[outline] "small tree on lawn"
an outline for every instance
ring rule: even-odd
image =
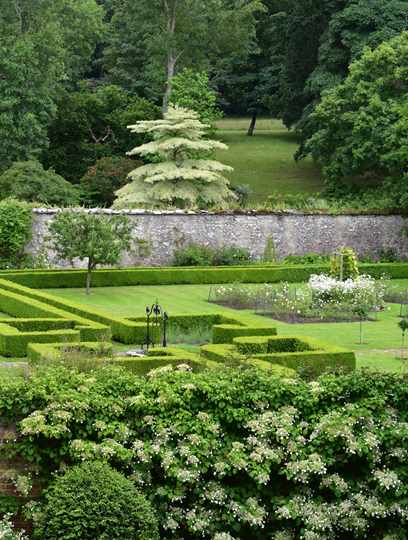
[[[115,205],[122,207],[138,205],[153,207],[205,208],[213,206],[224,207],[236,197],[229,187],[229,182],[222,174],[226,172],[232,172],[232,168],[209,158],[212,152],[219,149],[229,149],[226,145],[218,141],[202,139],[208,126],[200,121],[197,113],[189,110],[175,107],[169,109],[162,120],[152,121],[142,121],[133,126],[129,126],[133,133],[144,133],[153,137],[153,141],[133,149],[127,154],[131,156],[137,155],[150,159],[153,163],[143,166],[130,173],[129,177],[132,181],[116,192],[117,198]]]
[[[75,258],[87,261],[86,294],[90,293],[92,271],[99,265],[114,265],[119,262],[123,251],[128,250],[131,245],[131,225],[128,217],[118,215],[110,216],[94,214],[83,211],[63,211],[57,215],[49,227],[50,233],[51,246],[60,258],[68,260],[73,264]]]
[[[405,335],[408,329],[408,319],[402,319],[398,324],[399,328],[400,328],[402,333],[401,352],[401,359],[404,359],[405,338]]]

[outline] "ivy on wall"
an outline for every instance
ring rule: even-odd
[[[13,199],[5,199],[0,202],[0,267],[3,268],[19,267],[23,266],[27,260],[27,256],[25,253],[25,247],[31,238],[32,232],[32,207],[30,204]]]

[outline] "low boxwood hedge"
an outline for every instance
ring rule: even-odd
[[[93,274],[93,287],[99,287],[150,285],[197,284],[217,284],[238,282],[245,283],[253,283],[300,282],[307,281],[311,274],[328,273],[330,269],[328,264],[316,264],[312,265],[259,265],[227,267],[190,267],[148,268],[144,267],[123,269],[106,269],[96,270]],[[84,270],[27,270],[11,272],[0,272],[0,278],[35,289],[52,288],[80,288],[84,286],[86,274]],[[386,275],[393,279],[408,279],[408,263],[364,263],[359,265],[360,272],[375,277]]]

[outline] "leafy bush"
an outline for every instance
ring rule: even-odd
[[[209,247],[195,244],[191,244],[186,247],[179,249],[174,252],[173,265],[176,266],[211,266],[213,261],[214,253],[213,249]]]
[[[292,255],[288,256],[283,259],[283,264],[293,265],[300,264],[298,265],[318,264],[322,264],[329,263],[330,259],[330,256],[317,253],[311,253],[313,252],[302,255]]]
[[[246,249],[235,246],[226,246],[216,249],[206,246],[195,244],[190,244],[183,248],[176,250],[174,254],[173,265],[176,266],[226,266],[243,265],[249,263],[251,260],[250,252]]]
[[[32,212],[31,207],[27,203],[18,201],[14,199],[5,199],[0,202],[0,267],[18,267],[23,265],[25,257],[24,248],[31,238],[32,232]]]
[[[57,214],[49,227],[51,235],[49,239],[52,246],[60,258],[72,262],[76,258],[87,261],[87,267],[86,290],[89,295],[92,271],[100,264],[111,265],[118,264],[123,251],[130,249],[131,243],[131,223],[128,217],[124,215],[105,216],[83,211],[73,211],[67,210]]]
[[[75,540],[103,540],[107,539],[130,540],[159,540],[157,521],[149,504],[146,500],[137,490],[132,482],[106,464],[99,462],[92,462],[76,466],[68,470],[63,476],[57,477],[48,490],[45,496],[45,504],[38,523],[35,529],[35,538],[42,540]]]
[[[28,540],[28,538],[23,531],[17,531],[14,527],[10,515],[4,515],[0,521],[0,536],[1,540]]]
[[[95,206],[110,207],[114,201],[115,195],[115,191],[126,184],[128,174],[137,167],[138,163],[133,160],[115,156],[100,158],[95,165],[89,167],[87,171],[81,180],[82,196],[85,203],[90,206]]]
[[[36,372],[28,379],[2,381],[0,389],[0,407],[3,419],[20,420],[18,440],[14,444],[21,456],[35,460],[43,474],[60,466],[61,462],[91,460],[104,456],[118,469],[132,472],[132,481],[140,486],[158,511],[162,538],[191,540],[225,538],[260,540],[282,538],[381,540],[387,538],[406,538],[406,489],[408,477],[406,424],[407,420],[408,378],[399,375],[356,371],[347,375],[326,375],[313,382],[276,377],[266,370],[228,368],[194,374],[189,371],[162,369],[141,379],[123,371],[104,368],[89,375],[54,368]],[[101,503],[87,491],[79,498],[83,477],[77,471],[81,485],[66,492],[79,509],[80,519],[93,521],[92,508],[100,516]],[[48,505],[47,517],[53,524],[73,506],[61,498],[65,481],[49,492],[56,506]],[[123,516],[135,510],[133,505],[124,507]],[[81,504],[85,497],[88,505],[86,515]],[[71,524],[64,517],[61,525]],[[117,502],[112,495],[109,504]]]
[[[217,106],[217,93],[211,88],[208,74],[205,72],[200,72],[185,68],[172,78],[172,91],[170,101],[173,105],[192,110],[198,113],[201,121],[206,124],[212,126],[216,120],[222,118],[222,113]]]
[[[322,274],[318,275],[312,275],[309,280],[309,286],[311,290],[314,304],[320,306],[330,304],[347,304],[351,309],[364,308],[369,311],[380,310],[383,306],[383,302],[386,288],[385,283],[381,280],[377,281],[369,276],[360,275],[356,280],[349,278],[343,281],[338,280],[332,277]]]
[[[225,246],[216,250],[213,257],[212,264],[215,266],[227,266],[242,265],[250,263],[251,257],[248,249],[235,246]]]
[[[359,272],[356,254],[351,248],[342,248],[339,253],[332,256],[331,259],[331,274],[334,278],[342,280],[352,279],[353,280],[359,276]]]
[[[74,205],[79,202],[79,193],[78,189],[51,169],[45,170],[40,162],[33,160],[32,161],[16,162],[0,176],[0,192],[2,198],[13,197],[19,200],[49,205],[65,206]]]

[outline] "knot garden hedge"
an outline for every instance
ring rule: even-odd
[[[195,327],[212,327],[212,344],[202,346],[199,354],[176,347],[157,347],[151,350],[143,357],[113,356],[111,340],[125,344],[143,344],[146,336],[145,317],[117,317],[106,311],[89,307],[50,294],[40,289],[51,287],[74,287],[83,284],[84,272],[80,270],[64,271],[23,271],[4,272],[0,274],[0,310],[8,316],[0,320],[0,355],[7,357],[27,357],[31,361],[56,360],[62,357],[64,351],[78,351],[95,357],[98,361],[119,364],[142,376],[152,369],[168,365],[187,364],[195,370],[227,363],[244,363],[273,370],[284,376],[293,376],[296,370],[305,368],[317,375],[328,369],[353,370],[356,362],[354,353],[307,338],[289,337],[278,337],[275,326],[268,324],[253,324],[240,314],[231,317],[218,314],[204,314],[172,315],[170,325],[180,331]],[[296,281],[315,272],[317,268],[313,265],[298,267],[280,267],[266,266],[223,268],[163,268],[140,268],[121,270],[102,270],[95,272],[95,286],[122,285],[162,284],[177,283],[181,284],[230,282],[239,279],[248,282],[276,282],[282,279]],[[392,265],[378,265],[374,267],[377,274],[387,266],[392,277],[404,277],[408,272],[408,265],[396,264]]]

